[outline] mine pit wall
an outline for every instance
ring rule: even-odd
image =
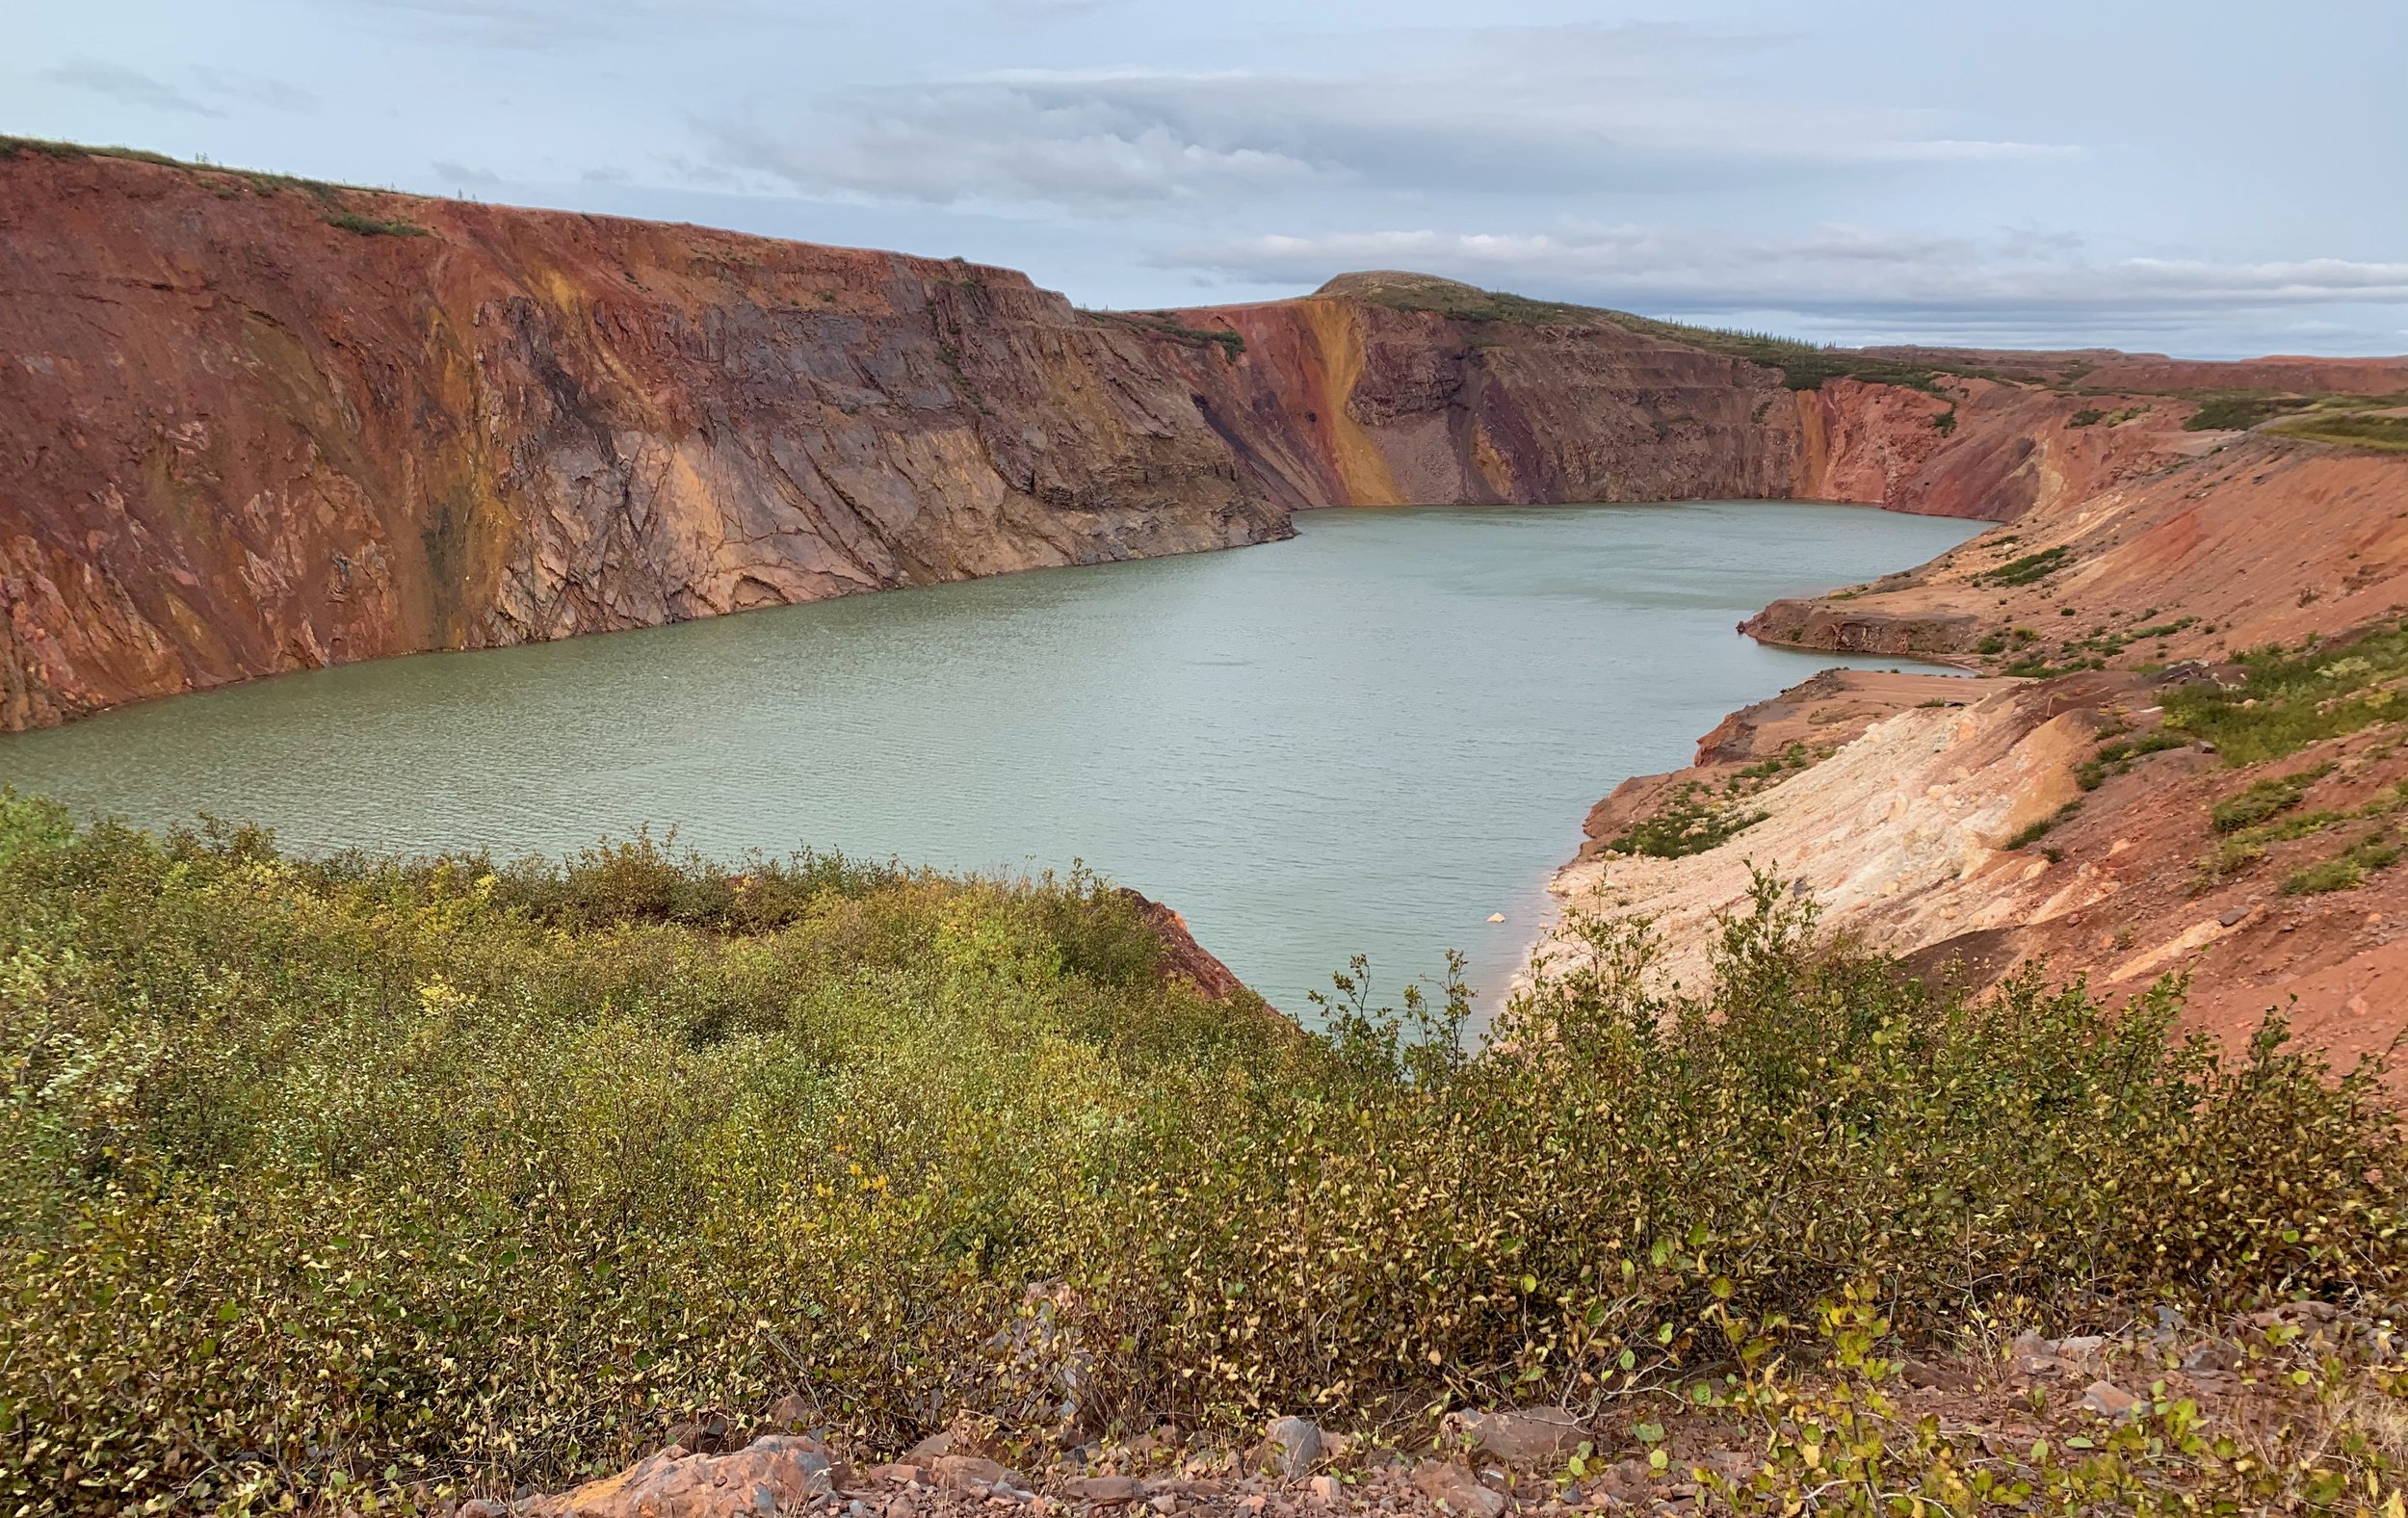
[[[0,728],[51,724],[127,700],[323,665],[428,649],[489,647],[1007,570],[1231,546],[1286,535],[1288,514],[1252,484],[1137,334],[1087,318],[1010,271],[631,222],[374,195],[266,187],[237,175],[23,151],[0,160]],[[398,224],[366,233],[332,223],[342,214]]]
[[[1237,331],[1245,347],[1234,359],[1218,344],[1157,340],[1209,421],[1274,502],[1295,509],[1333,505],[1549,503],[1785,497],[1793,492],[1800,451],[1799,412],[1772,370],[1607,326],[1562,327],[1466,322],[1344,298],[1311,298],[1275,303],[1193,309],[1173,314],[1190,329]]]
[[[0,729],[55,723],[125,701],[294,669],[429,649],[490,647],[995,572],[1233,546],[1286,536],[1290,511],[1316,506],[1801,498],[2001,520],[2083,499],[2152,469],[2184,445],[2186,404],[1944,377],[1936,392],[1844,380],[1793,392],[1773,370],[1612,323],[1477,323],[1342,295],[1136,317],[1087,315],[1010,271],[677,226],[309,187],[252,176],[22,149],[0,153]],[[2212,382],[2222,367],[2111,357],[2161,380]],[[2340,384],[2388,375],[2271,359]],[[2074,428],[2073,415],[2106,406],[2119,421]]]

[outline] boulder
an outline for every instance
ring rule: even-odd
[[[949,1489],[987,1492],[1002,1488],[1017,1491],[1027,1491],[1028,1483],[1024,1477],[993,1460],[970,1454],[946,1454],[935,1458],[933,1465],[937,1487]]]
[[[1073,1484],[1071,1490],[1073,1495],[1089,1504],[1099,1506],[1121,1506],[1138,1501],[1146,1495],[1145,1483],[1131,1476],[1106,1475],[1086,1478]]]
[[[798,1433],[808,1430],[817,1420],[813,1405],[799,1394],[789,1393],[772,1401],[764,1412],[762,1431]]]
[[[736,1452],[717,1455],[690,1453],[675,1446],[611,1476],[558,1495],[534,1498],[518,1509],[529,1518],[772,1518],[832,1491],[827,1456],[816,1440],[770,1434]]]
[[[1975,1378],[1963,1369],[1934,1362],[1908,1360],[1903,1365],[1901,1374],[1907,1384],[1914,1387],[1950,1392],[1967,1392],[1975,1389]]]
[[[1575,1414],[1562,1407],[1536,1407],[1517,1410],[1456,1414],[1455,1425],[1481,1451],[1509,1465],[1527,1469],[1551,1469],[1561,1465],[1590,1434]]]
[[[2096,1379],[2086,1388],[2081,1405],[2092,1412],[2110,1417],[2124,1417],[2133,1414],[2140,1404],[2140,1399],[2107,1381]]]
[[[1505,1497],[1482,1484],[1468,1467],[1452,1461],[1426,1460],[1417,1466],[1411,1479],[1414,1488],[1457,1518],[1501,1518],[1506,1505]]]
[[[1289,1416],[1274,1420],[1266,1430],[1267,1452],[1270,1464],[1283,1477],[1293,1479],[1306,1476],[1322,1458],[1323,1451],[1322,1436],[1317,1425],[1307,1418]]]

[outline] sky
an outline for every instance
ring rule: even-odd
[[[1016,266],[1086,306],[1196,305],[1298,295],[1346,269],[1408,268],[1538,296],[1833,342],[2120,347],[2198,356],[2408,353],[2408,2],[2349,0],[2279,8],[2238,0],[2023,0],[2002,6],[1736,0],[1652,4],[1562,0],[16,0],[0,71],[0,132],[109,144],[403,190],[686,222]]]

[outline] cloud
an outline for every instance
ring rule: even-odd
[[[724,165],[809,194],[982,208],[1042,206],[1093,214],[1155,202],[1215,204],[1269,190],[1311,187],[1404,194],[1578,194],[1788,182],[1812,174],[1880,174],[2072,157],[2073,145],[1973,139],[1951,134],[1933,114],[1767,92],[1747,70],[1767,44],[1676,27],[1569,27],[1394,32],[1321,69],[1024,69],[838,94],[802,118],[720,116],[696,122]]]
[[[216,118],[226,114],[167,82],[122,65],[81,57],[41,72],[44,79],[108,97],[120,103],[166,112]]]
[[[783,20],[789,8],[751,5],[740,0],[347,0],[352,5],[409,35],[448,44],[464,44],[510,51],[548,51],[613,39],[632,28],[667,22],[680,27]]]
[[[450,160],[434,160],[431,166],[438,179],[459,188],[474,186],[481,189],[496,187],[504,183],[502,176],[491,171]]]
[[[1797,314],[1817,324],[1890,325],[1902,330],[2135,329],[2212,323],[2241,312],[2408,303],[2408,262],[2369,262],[2329,258],[2255,262],[2089,256],[2079,239],[2018,228],[1979,239],[1827,225],[1785,237],[1745,237],[1700,229],[1639,226],[1564,233],[1461,233],[1423,229],[1306,236],[1268,235],[1179,249],[1159,256],[1158,263],[1249,284],[1317,284],[1340,270],[1406,268],[1529,293],[1650,312],[1708,318],[1771,312]]]
[[[312,92],[287,82],[238,70],[195,66],[190,72],[203,91],[222,99],[291,114],[305,114],[316,111],[320,101]]]

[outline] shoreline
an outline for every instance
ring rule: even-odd
[[[2136,997],[2167,974],[2188,979],[2182,1022],[2238,1048],[2268,1009],[2288,1007],[2296,1036],[2343,1064],[2408,1031],[2408,871],[2386,868],[2408,845],[2408,735],[2390,714],[2394,642],[2408,597],[2408,458],[2245,435],[2142,479],[1997,525],[1916,569],[1825,595],[1774,603],[1741,629],[1766,644],[1918,659],[1966,672],[1907,677],[1886,697],[1845,673],[1823,674],[1731,715],[1686,769],[1627,781],[1590,812],[1584,850],[1550,880],[1557,919],[1529,953],[1570,953],[1562,914],[1584,896],[1659,921],[1673,947],[1661,978],[1695,981],[1713,916],[1743,898],[1752,862],[1819,901],[1826,928],[1899,956],[1912,974],[1950,976],[1978,990],[2028,965],[2055,982],[2085,978],[2105,995]],[[1670,858],[1601,848],[1681,795],[1720,806],[1726,822],[1762,812],[1710,846]],[[2279,644],[2316,674],[2305,688],[2264,684],[2238,655]],[[2235,821],[2242,795],[2274,797],[2271,824]],[[2208,734],[2260,731],[2268,733],[2229,751]],[[1935,681],[1973,681],[1962,701]]]

